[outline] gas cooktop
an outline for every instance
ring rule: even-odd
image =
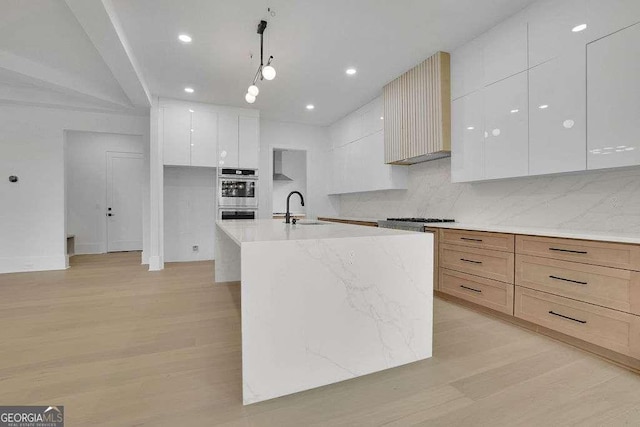
[[[387,218],[387,221],[397,221],[406,222],[427,223],[448,223],[455,222],[455,220],[454,219],[432,218],[406,218],[402,217],[404,218]]]

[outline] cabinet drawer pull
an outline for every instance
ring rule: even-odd
[[[480,242],[484,242],[482,241],[484,240],[480,239],[471,238],[462,237],[459,239],[467,241]]]
[[[580,320],[570,317],[560,314],[556,313],[553,311],[549,311],[549,314],[560,317],[566,319],[574,321],[578,323],[585,324],[588,322],[586,321]]]
[[[472,291],[478,293],[482,293],[482,290],[480,290],[469,287],[462,285],[460,285],[461,288]]]
[[[461,261],[466,262],[477,264],[482,264],[482,262],[481,261],[477,261],[461,258],[460,259]]]
[[[586,254],[589,252],[585,251],[581,251],[564,249],[550,247],[549,250],[554,251],[571,253],[576,254]]]
[[[551,275],[548,277],[552,279],[559,280],[574,283],[582,285],[587,285],[588,283],[586,282],[578,281],[570,279],[568,279],[556,276]]]

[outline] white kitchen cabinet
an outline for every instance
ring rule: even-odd
[[[192,114],[191,125],[191,142],[190,146],[191,154],[191,166],[212,167],[217,167],[217,115],[216,113],[200,109],[196,109]]]
[[[191,114],[188,108],[176,107],[165,107],[162,114],[163,126],[163,164],[167,165],[184,166],[189,166],[191,158],[190,147]]]
[[[484,178],[484,91],[477,91],[452,101],[452,157],[451,164],[452,182],[462,182],[480,180]]]
[[[455,100],[472,92],[479,90],[484,87],[484,64],[483,57],[485,36],[481,36],[451,52],[451,99]]]
[[[231,167],[229,168],[239,167],[239,161],[238,138],[239,138],[238,115],[227,113],[220,113],[218,116],[218,166],[221,167]]]
[[[588,169],[594,169],[636,165],[640,164],[640,88],[640,23],[591,43],[587,48],[587,128],[588,142],[587,163]]]
[[[239,134],[238,139],[239,163],[239,167],[250,169],[257,169],[259,164],[259,154],[260,150],[259,133],[259,117],[250,117],[240,116],[238,119],[238,129]]]
[[[490,30],[483,36],[484,40],[482,44],[483,50],[483,70],[484,86],[489,85],[523,71],[527,70],[527,22],[523,14],[519,14],[499,24]]]
[[[587,0],[545,0],[534,3],[527,12],[528,20],[528,43],[529,67],[533,67],[554,58],[559,57],[577,50],[584,50],[585,45],[594,28],[589,24],[587,16]],[[588,25],[585,29],[574,33],[573,29],[582,24]]]
[[[585,89],[586,81],[585,50],[582,48],[553,59],[529,70],[529,173],[533,175],[575,171],[586,169],[586,96]]]
[[[504,178],[528,175],[528,131],[527,72],[523,72],[484,88],[484,117],[485,121],[484,162],[484,175],[486,179]]]
[[[640,1],[636,0],[587,0],[587,22],[590,28],[588,41],[594,41],[627,27],[640,22]]]

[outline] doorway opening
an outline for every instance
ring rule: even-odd
[[[287,195],[292,191],[300,191],[306,198],[307,194],[307,151],[303,150],[279,148],[273,148],[272,151],[272,212],[274,218],[284,217],[286,210],[286,203]],[[290,204],[290,211],[293,216],[302,218],[306,217],[307,213],[306,207],[301,205],[299,198],[292,198]]]
[[[78,131],[65,131],[65,220],[67,256],[75,254],[100,254],[110,252],[143,251],[143,187],[145,171],[142,136]]]

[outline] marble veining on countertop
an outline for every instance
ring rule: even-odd
[[[640,233],[636,232],[630,232],[626,233],[588,230],[566,229],[550,227],[532,227],[528,226],[476,224],[463,222],[456,222],[452,223],[425,223],[425,227],[436,228],[459,229],[464,230],[483,231],[529,235],[579,239],[601,241],[606,241],[624,243],[640,244]],[[377,222],[378,219],[334,216],[325,216],[325,218],[331,218],[345,220],[358,221]]]
[[[215,224],[238,244],[253,242],[324,239],[332,239],[362,237],[377,237],[402,235],[419,233],[373,227],[368,227],[346,224],[320,221],[320,224],[304,224],[300,221],[296,224],[285,224],[282,219],[259,219],[255,220],[218,220]]]

